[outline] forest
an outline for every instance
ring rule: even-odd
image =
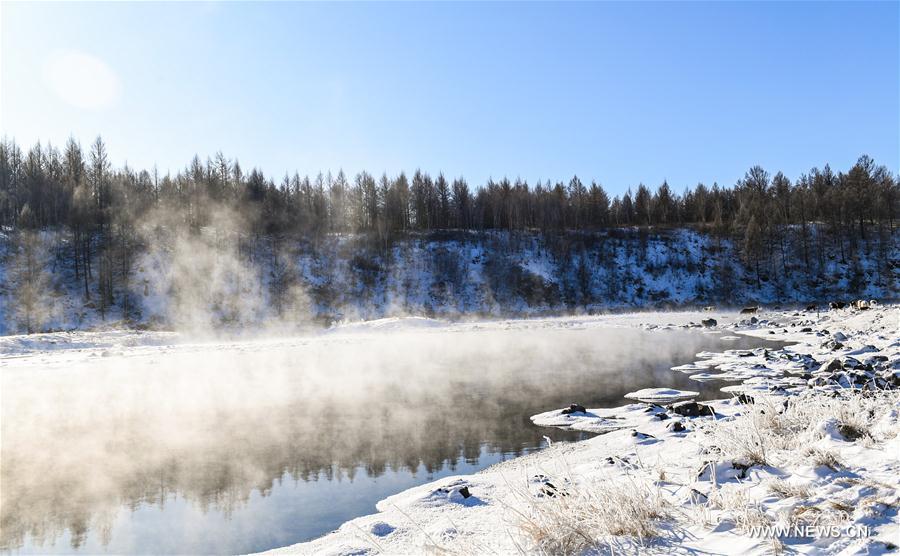
[[[545,237],[622,230],[644,233],[685,228],[734,246],[731,252],[759,286],[803,269],[811,283],[822,279],[829,260],[852,265],[861,257],[874,261],[885,290],[894,293],[898,263],[894,237],[900,187],[897,176],[864,154],[850,169],[814,168],[794,179],[753,165],[733,186],[698,184],[678,191],[666,181],[654,188],[641,183],[612,198],[596,180],[588,183],[576,176],[564,182],[499,179],[471,186],[463,177],[434,176],[423,170],[377,177],[364,171],[350,178],[342,170],[307,176],[296,173],[275,179],[256,167],[246,172],[238,161],[219,152],[205,160],[196,155],[181,172],[161,175],[157,170],[112,166],[105,143],[99,136],[86,148],[72,137],[62,149],[40,143],[24,151],[12,138],[0,141],[0,224],[10,245],[7,280],[28,316],[52,282],[36,241],[40,231],[54,230],[53,258],[72,271],[85,300],[91,300],[103,316],[117,302],[127,316],[134,266],[138,255],[176,235],[199,236],[213,234],[215,248],[228,241],[239,258],[254,261],[262,244],[279,251],[294,243],[318,245],[335,237],[354,236],[362,252],[354,260],[355,268],[367,268],[366,258],[388,255],[398,240],[466,231],[538,234]],[[861,290],[871,277],[858,270],[851,289]],[[273,274],[284,274],[279,257],[271,257]],[[565,244],[557,258],[570,258]],[[284,290],[283,279],[271,280]]]

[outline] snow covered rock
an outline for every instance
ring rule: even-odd
[[[667,409],[672,412],[685,417],[715,416],[715,412],[711,406],[700,404],[694,401],[684,401],[668,406]]]
[[[626,394],[624,398],[653,403],[659,402],[661,403],[694,398],[700,394],[695,391],[689,391],[666,388],[647,388]]]

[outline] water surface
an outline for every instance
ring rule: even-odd
[[[624,404],[623,394],[643,387],[662,386],[700,390],[703,397],[720,396],[721,383],[696,383],[669,367],[694,361],[697,351],[776,345],[748,338],[730,342],[702,332],[576,327],[502,329],[488,326],[457,331],[387,332],[268,342],[118,349],[101,354],[88,351],[45,355],[4,362],[2,372],[2,491],[0,495],[0,548],[17,553],[247,553],[295,543],[325,534],[349,519],[375,511],[375,502],[401,490],[451,474],[469,473],[542,447],[544,434],[556,441],[578,440],[583,433],[534,427],[528,416],[574,402],[596,407]]]

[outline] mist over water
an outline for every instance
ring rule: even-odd
[[[505,329],[497,325],[459,329],[342,332],[295,339],[130,348],[110,352],[68,351],[5,360],[0,370],[2,413],[2,492],[0,496],[0,549],[27,552],[104,552],[225,553],[255,551],[298,542],[324,534],[352,517],[374,511],[376,500],[442,475],[471,472],[501,460],[541,447],[544,434],[561,441],[582,438],[578,433],[534,427],[528,416],[577,401],[591,407],[622,404],[625,392],[649,386],[688,387],[716,397],[721,383],[696,384],[668,367],[693,361],[697,352],[764,345],[760,340],[722,341],[716,336],[693,332],[579,327],[563,320],[555,327]]]

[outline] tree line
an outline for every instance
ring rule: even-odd
[[[642,183],[613,198],[595,181],[588,183],[575,176],[565,182],[498,179],[473,187],[462,177],[450,178],[421,171],[376,177],[364,170],[351,178],[342,171],[303,176],[296,172],[277,179],[254,167],[246,173],[239,162],[218,153],[204,160],[196,155],[182,171],[162,175],[155,169],[113,168],[104,141],[99,136],[86,149],[73,138],[61,149],[39,143],[24,151],[12,138],[0,141],[0,224],[7,230],[63,229],[70,236],[67,245],[86,298],[96,291],[102,313],[113,301],[116,279],[126,288],[132,254],[141,242],[140,226],[148,223],[198,232],[209,227],[254,237],[298,237],[314,239],[330,233],[358,233],[385,247],[402,234],[442,230],[581,231],[620,227],[659,227],[692,226],[739,242],[746,264],[755,269],[757,278],[788,271],[787,258],[800,256],[808,268],[824,268],[825,257],[851,259],[862,241],[866,246],[873,237],[890,238],[898,215],[899,177],[864,154],[847,171],[814,168],[793,180],[778,171],[774,175],[755,165],[732,187],[699,183],[678,193],[665,181],[653,190]],[[891,241],[881,241],[881,260],[889,262]]]
[[[700,183],[678,193],[665,181],[654,190],[641,183],[621,196],[610,197],[598,182],[585,183],[577,175],[565,182],[498,179],[473,189],[463,177],[449,179],[440,172],[435,178],[423,171],[376,178],[364,170],[351,179],[342,171],[301,177],[298,172],[275,180],[256,168],[245,174],[239,162],[220,153],[202,160],[196,155],[182,172],[160,176],[156,169],[111,168],[105,143],[99,136],[86,151],[72,138],[61,151],[54,146],[37,144],[25,152],[12,140],[0,141],[0,224],[7,227],[36,228],[67,226],[88,233],[107,233],[119,218],[139,220],[148,210],[160,206],[176,211],[179,221],[195,229],[210,224],[215,207],[226,205],[249,215],[248,224],[266,233],[376,232],[381,234],[448,229],[579,230],[624,226],[697,224],[729,229],[749,225],[752,219],[761,230],[780,225],[820,222],[864,238],[871,227],[883,225],[892,230],[898,209],[898,178],[864,154],[847,172],[814,168],[792,181],[779,171],[773,175],[755,165],[732,188]]]

